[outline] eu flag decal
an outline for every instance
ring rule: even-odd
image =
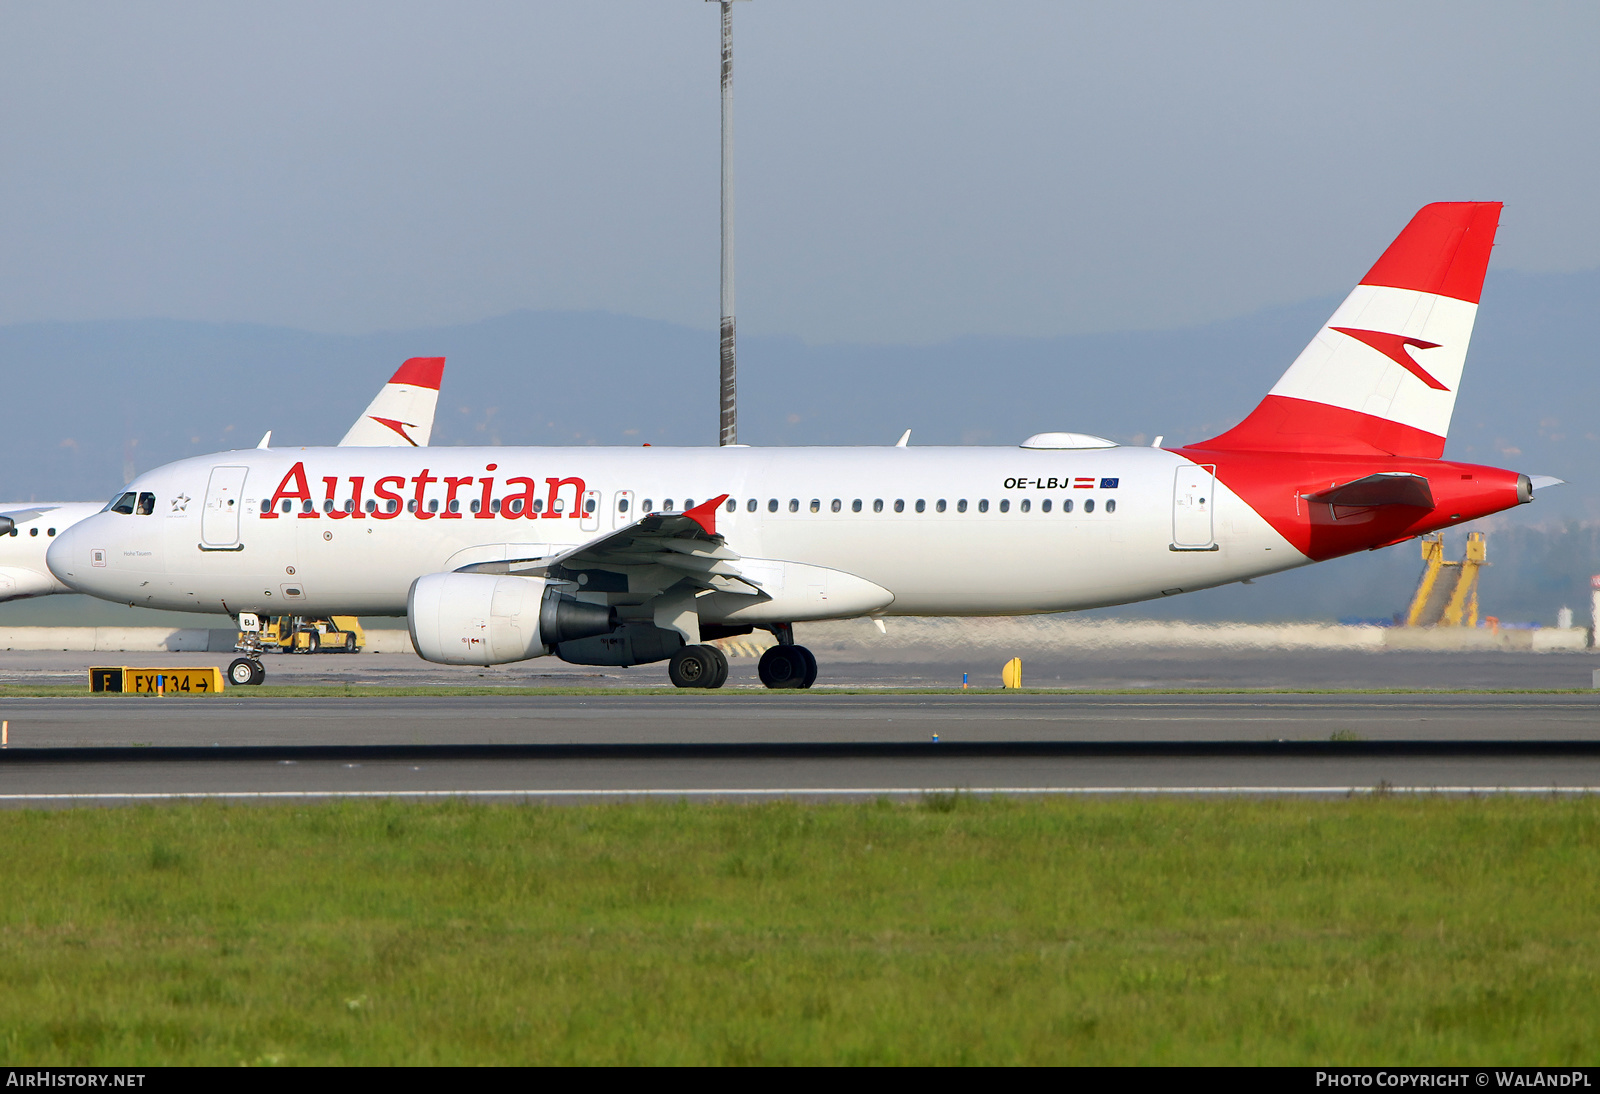
[[[1110,477],[1100,479],[1100,489],[1114,489],[1118,488],[1120,478]]]

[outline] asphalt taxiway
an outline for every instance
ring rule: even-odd
[[[1081,695],[876,695],[745,692],[713,693],[294,699],[269,697],[5,699],[0,712],[10,725],[10,745],[0,756],[0,804],[47,806],[213,794],[260,800],[326,795],[445,794],[562,800],[642,794],[823,797],[963,788],[1021,793],[1149,790],[1336,793],[1381,785],[1458,790],[1600,788],[1600,694],[1452,695]]]

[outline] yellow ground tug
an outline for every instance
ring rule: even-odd
[[[270,650],[285,653],[314,653],[323,652],[356,653],[366,645],[365,633],[354,616],[309,617],[291,616],[262,617],[247,611],[238,615],[239,629],[234,650],[242,655],[231,662],[226,671],[226,680],[235,686],[260,685],[267,675],[261,661],[262,654]]]
[[[259,631],[240,630],[238,649],[250,647],[255,651],[274,650],[287,653],[358,653],[366,644],[364,631],[355,616],[334,616],[326,618],[312,618],[292,616],[261,617]]]
[[[1405,618],[1406,626],[1477,627],[1479,617],[1478,582],[1481,569],[1486,565],[1486,533],[1475,531],[1468,534],[1465,557],[1459,561],[1445,560],[1442,534],[1437,533],[1421,537],[1421,552],[1424,568]]]

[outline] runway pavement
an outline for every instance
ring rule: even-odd
[[[1159,789],[1334,793],[1377,786],[1460,788],[1600,788],[1600,695],[873,695],[737,692],[705,694],[358,699],[210,698],[5,699],[0,713],[10,723],[10,747],[0,754],[0,805],[47,805],[138,800],[141,795],[229,794],[242,796],[449,793],[570,800],[588,795],[640,793],[821,796],[961,788],[1014,792]]]
[[[1030,687],[1073,689],[1148,688],[1588,688],[1600,660],[1595,652],[1463,651],[1192,648],[1105,649],[910,648],[818,643],[819,688],[959,687],[965,672],[974,686],[999,687],[1001,667],[1015,652],[1023,658],[1023,682]],[[551,657],[491,668],[432,665],[410,654],[362,654],[355,655],[271,656],[264,659],[269,684],[308,684],[571,686],[617,689],[669,686],[664,664],[611,668],[569,665]],[[182,653],[89,653],[58,651],[0,651],[0,684],[83,684],[90,665],[226,665],[231,655]],[[754,657],[733,657],[728,686],[758,688]]]

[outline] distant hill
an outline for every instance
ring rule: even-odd
[[[270,428],[276,445],[334,443],[402,358],[442,354],[448,358],[434,444],[707,444],[715,437],[716,333],[606,313],[523,312],[466,325],[357,336],[322,335],[274,327],[155,320],[0,326],[0,364],[7,379],[6,416],[0,431],[0,498],[72,500],[107,498],[124,482],[124,469],[143,470],[183,456],[252,445]],[[1129,444],[1199,440],[1233,425],[1259,400],[1338,302],[1330,297],[1195,328],[1036,339],[969,337],[927,346],[809,345],[791,338],[745,336],[740,343],[741,439],[754,444],[888,444],[910,427],[914,444],[1014,444],[1033,432],[1058,429],[1099,433]],[[1496,525],[1507,530],[1538,524],[1565,547],[1540,550],[1519,539],[1513,564],[1508,532],[1495,532],[1490,555],[1503,560],[1492,578],[1517,607],[1498,614],[1554,616],[1554,599],[1588,597],[1575,583],[1600,570],[1593,536],[1569,522],[1600,522],[1600,383],[1594,326],[1600,313],[1600,270],[1554,275],[1490,274],[1447,454],[1570,480]],[[1195,618],[1305,618],[1389,614],[1415,578],[1414,545],[1331,564],[1352,577],[1337,581],[1330,566],[1164,603],[1141,611]],[[1520,576],[1534,561],[1566,570]]]

